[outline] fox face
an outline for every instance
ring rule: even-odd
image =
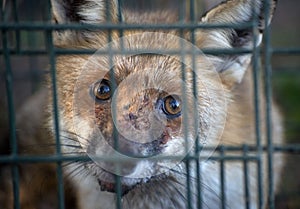
[[[264,12],[264,5],[262,1],[246,1],[233,0],[225,2],[208,11],[199,21],[199,25],[220,24],[249,24],[256,19],[258,23],[257,27],[217,28],[196,28],[193,32],[174,29],[168,31],[162,28],[125,29],[121,32],[112,28],[105,28],[104,24],[118,25],[121,18],[128,26],[142,23],[153,24],[161,21],[165,16],[167,22],[175,23],[177,19],[171,11],[149,12],[142,14],[124,9],[120,10],[116,1],[66,1],[52,0],[54,22],[59,24],[72,23],[92,24],[104,27],[99,29],[56,31],[54,37],[56,47],[95,50],[94,55],[59,55],[56,60],[57,80],[57,88],[62,149],[63,154],[87,156],[92,160],[87,162],[75,162],[66,166],[65,173],[71,176],[76,189],[80,208],[113,208],[115,193],[122,194],[122,208],[185,208],[189,204],[193,207],[200,205],[204,208],[216,208],[220,205],[221,186],[219,162],[204,161],[214,154],[212,150],[221,143],[233,145],[256,142],[253,130],[254,121],[250,111],[251,99],[242,98],[236,102],[238,91],[246,90],[245,95],[251,95],[249,78],[244,78],[251,61],[251,54],[247,53],[239,55],[226,54],[222,55],[204,54],[201,49],[229,49],[241,48],[251,50],[260,44],[263,30],[270,22],[275,6],[275,1],[270,1],[268,16]],[[240,164],[230,162],[226,168],[226,177],[225,190],[229,208],[240,208],[244,207],[243,170]],[[257,203],[257,190],[255,182],[257,172],[253,165],[250,172],[251,192],[250,199],[254,209]],[[193,155],[202,160],[188,164],[182,159],[188,155]],[[202,202],[196,192],[199,185],[202,189]],[[52,115],[48,126],[54,132]],[[211,148],[200,152],[198,148]],[[248,120],[244,120],[243,113]]]

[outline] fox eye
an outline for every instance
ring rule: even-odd
[[[173,96],[169,95],[163,99],[163,111],[168,117],[172,118],[179,117],[181,114],[182,106],[181,101],[178,96]]]
[[[93,89],[93,93],[95,97],[99,100],[103,100],[101,101],[107,100],[111,98],[112,92],[111,86],[109,81],[105,79],[102,80],[94,84]]]

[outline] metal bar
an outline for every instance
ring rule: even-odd
[[[197,207],[198,209],[202,209],[203,208],[202,205],[203,200],[202,195],[202,182],[201,184],[202,180],[201,177],[202,173],[201,172],[201,168],[199,160],[197,161],[196,162],[196,167],[197,171],[196,169],[197,178],[196,176],[197,182]]]
[[[221,49],[212,49],[205,48],[201,49],[202,53],[213,55],[226,55],[241,54],[245,54],[252,53],[252,50],[242,49],[225,49],[219,48]],[[97,54],[107,54],[107,51],[103,50],[100,49],[96,51],[96,49],[63,49],[55,48],[54,50],[55,54],[59,55],[76,54],[93,54],[97,52]],[[111,49],[112,53],[116,54],[127,55],[139,54],[152,53],[158,53],[158,49],[150,49],[126,50],[122,51],[114,49]],[[47,55],[48,52],[45,50],[21,50],[18,52],[14,50],[11,50],[11,54],[28,55]],[[193,54],[194,50],[159,50],[159,53],[162,54],[177,55],[184,51],[185,54]],[[0,49],[0,54],[3,54],[3,50]]]
[[[244,160],[243,163],[244,180],[244,184],[245,200],[245,205],[246,209],[250,209],[251,208],[250,205],[250,193],[249,184],[250,186],[249,180],[249,176],[248,161],[246,160]],[[245,157],[248,155],[249,150],[247,145],[243,145],[243,153]]]
[[[270,28],[266,26],[268,26],[268,18],[265,18],[265,20],[264,24],[266,25],[264,39],[264,53],[265,69],[264,78],[265,84],[264,88],[265,92],[266,107],[265,112],[266,110],[266,119],[267,145],[267,158],[268,180],[268,206],[270,209],[274,209],[275,208],[274,201],[274,192],[273,171],[273,155],[272,132],[272,125],[271,127],[272,119],[271,113],[272,109],[272,98],[271,79],[271,75],[272,71],[271,66],[271,59],[272,53],[270,49],[271,45],[270,39],[271,33]],[[265,2],[264,0],[264,9],[265,7],[264,15],[265,17],[269,17],[270,13],[270,0],[266,0]]]
[[[225,180],[225,169],[224,158],[225,150],[223,146],[221,146],[220,151],[219,150],[221,158],[220,161],[220,173],[221,189],[220,187],[221,193],[221,207],[222,209],[226,209],[226,194],[225,190],[226,185]]]
[[[108,27],[107,32],[107,38],[108,50],[105,54],[109,53],[108,54],[109,60],[109,68],[110,66],[109,72],[112,85],[112,91],[116,91],[114,90],[117,89],[117,85],[114,72],[114,68],[113,57],[116,53],[114,53],[111,47],[112,39],[112,29]],[[122,189],[121,184],[121,180],[119,175],[114,175],[115,182],[116,198],[116,209],[122,209],[121,200]],[[113,122],[113,138],[114,142],[113,147],[118,153],[119,149],[119,144],[118,133],[116,125]],[[112,10],[110,2],[110,0],[106,0],[105,3],[106,20],[108,23],[112,23],[112,16],[110,12]],[[116,106],[115,102],[112,102],[111,105],[113,118],[117,118]],[[120,173],[120,165],[118,162],[116,165],[117,173]],[[122,17],[118,17],[119,20]],[[98,50],[97,53],[98,55]]]
[[[193,207],[192,200],[192,196],[193,192],[191,190],[192,187],[191,186],[191,161],[189,160],[186,161],[187,182],[187,195],[188,205],[187,203],[188,209],[194,208]],[[194,14],[194,4],[195,4],[194,0],[191,0],[190,3],[190,17],[192,22],[194,22],[195,17]],[[184,121],[184,126],[185,138],[185,139],[187,143],[186,149],[187,148],[190,146],[188,140],[188,128],[185,122],[187,122],[188,121]],[[195,38],[194,29],[190,29],[191,35],[191,39],[193,46],[195,42]],[[196,65],[195,62],[195,53],[192,53],[192,61],[193,69],[191,70],[194,70]],[[193,73],[193,93],[196,94],[195,81],[195,73]],[[185,73],[184,71],[183,73],[183,77],[182,79],[184,84],[186,80]],[[186,67],[183,61],[182,63],[182,70],[186,71]],[[184,37],[184,33],[181,29],[180,34],[181,36],[179,37],[183,38]],[[184,56],[188,55],[187,54],[184,49]],[[184,91],[182,92],[186,92],[186,87],[184,85]],[[194,116],[194,122],[198,121],[197,120]],[[185,112],[184,113],[182,113],[187,115],[187,111],[183,111]],[[182,98],[185,102],[186,98]],[[186,105],[186,102],[183,104]],[[195,154],[196,154],[197,157],[197,151]],[[182,95],[186,95],[185,93]]]
[[[160,29],[169,30],[176,29],[180,30],[201,29],[213,29],[217,28],[224,29],[228,28],[235,29],[242,29],[249,28],[253,26],[252,22],[241,24],[213,24],[191,23],[155,24],[122,24],[124,23],[118,24],[110,23],[100,24],[94,25],[96,24],[77,24],[73,23],[67,24],[53,24],[41,22],[37,22],[31,23],[25,22],[23,23],[0,23],[0,29],[11,30],[87,30],[85,29],[92,30],[121,30],[119,29],[128,30],[143,30]]]
[[[10,164],[14,163],[18,163],[19,160],[22,163],[26,163],[47,162],[53,162],[74,161],[78,160],[83,161],[90,161],[90,158],[85,156],[59,156],[55,155],[43,156],[12,156],[0,155],[0,163],[4,163],[6,162]],[[300,154],[300,144],[296,145],[274,146],[274,152],[284,152],[289,153]],[[111,162],[120,160],[123,161],[127,161],[122,159],[116,158],[113,156],[106,157],[104,156],[98,156],[97,158],[98,160],[107,161]],[[234,152],[234,151],[238,152],[243,151],[243,147],[226,146],[222,146],[229,152]],[[252,161],[260,157],[258,155],[253,155],[243,156],[239,159],[248,160]],[[185,156],[166,156],[159,158],[155,158],[155,160],[160,159],[169,159],[173,160],[180,159]],[[236,159],[229,156],[228,154],[228,158],[224,157],[225,160],[237,160],[240,156],[235,154]],[[257,147],[252,146],[248,146],[248,150],[257,152]],[[204,159],[209,156],[202,156],[201,158],[197,158],[198,156],[191,155],[189,158],[198,159]],[[210,151],[215,149],[212,147],[206,147],[202,149]],[[209,159],[218,159],[223,157],[214,156]],[[217,146],[216,151],[218,151],[222,148],[218,147]],[[267,147],[264,147],[263,150],[267,150]]]
[[[191,193],[192,195],[191,188],[191,182],[190,184],[191,180],[190,182],[191,177],[190,166],[191,168],[190,164],[190,160],[192,159],[187,160],[185,161],[186,169],[186,179],[187,195],[187,208],[190,209],[192,208],[192,198]]]
[[[223,55],[241,54],[252,53],[253,51],[252,50],[244,49],[225,49],[219,48],[221,49],[201,49],[204,54],[219,55],[225,54]],[[54,50],[56,54],[61,55],[66,54],[93,54],[97,51],[94,49],[63,49],[55,48]],[[13,55],[46,55],[49,53],[45,50],[39,49],[30,50],[32,49],[20,49],[19,51],[14,49],[10,49],[10,54]],[[295,48],[278,48],[272,50],[270,49],[274,55],[287,55],[285,56],[292,55],[300,55],[300,49]],[[174,55],[178,54],[178,50],[162,50],[161,53],[167,53],[174,54]],[[139,51],[131,50],[125,50],[121,53],[124,54],[131,54]],[[96,52],[101,54],[108,53],[104,50],[100,50]],[[120,54],[120,50],[113,50],[113,52],[118,53]],[[0,49],[0,55],[4,53],[3,49]],[[190,54],[194,52],[186,50],[188,51],[185,52]],[[153,52],[153,50],[149,50],[149,53]],[[260,50],[259,54],[265,52],[261,51]],[[143,49],[143,52],[147,53],[147,48],[145,52]]]
[[[269,47],[270,54],[271,52],[275,55],[299,55],[300,53],[300,48],[291,48],[285,47],[287,48],[276,48],[270,49]]]
[[[192,59],[193,85],[193,94],[195,101],[194,100],[193,105],[194,110],[198,110],[197,102],[198,104],[198,94],[197,83],[197,79],[195,71],[197,67],[196,64],[196,52],[194,46],[192,49]],[[203,202],[202,195],[201,172],[201,168],[200,163],[202,163],[198,160],[196,160],[196,173],[197,187],[196,189],[197,193],[196,198],[197,196],[197,207],[198,209],[202,209],[202,200]],[[203,147],[200,143],[198,134],[198,130],[194,129],[196,133],[193,133],[194,136],[196,136],[195,143],[196,146],[195,151],[195,156],[200,155],[200,153]],[[190,20],[192,23],[196,23],[195,6],[195,1],[193,0],[190,3]],[[192,45],[195,46],[196,44],[195,30],[191,28],[190,32],[191,32],[190,40]],[[198,124],[198,119],[197,117],[193,117],[194,121],[193,124]]]
[[[12,2],[13,8],[14,12],[13,10],[14,18],[14,20],[16,24],[19,24],[19,20],[18,16],[17,5],[16,0],[12,0],[14,1]],[[21,47],[20,48],[21,43],[20,34],[20,30],[16,30],[15,33],[16,31],[16,50],[19,51]]]
[[[7,48],[7,35],[6,31],[2,31],[2,40],[3,46],[5,53],[4,52],[5,66],[5,80],[6,90],[8,105],[9,124],[11,155],[16,157],[18,150],[16,135],[15,112],[14,108],[13,89],[13,83],[11,67],[9,55],[9,52]],[[19,172],[18,165],[14,164],[16,165],[12,165],[13,186],[14,208],[16,209],[20,208],[19,187]]]
[[[189,142],[188,137],[189,131],[187,126],[188,122],[187,111],[187,104],[187,100],[186,93],[183,93],[182,98],[183,104],[182,104],[184,108],[183,107],[182,114],[186,117],[183,117],[183,130],[185,142],[185,147],[184,147],[186,155],[188,156],[190,155],[189,150]],[[184,37],[184,31],[180,29],[180,49],[184,50],[180,50],[178,54],[180,55],[181,69],[181,75],[182,83],[185,84],[186,80],[186,73],[185,58],[186,54],[184,48],[185,50],[185,46],[183,41]],[[190,162],[188,159],[185,163],[187,175],[186,174],[187,196],[187,200],[191,200],[191,196],[190,173]],[[182,92],[187,92],[186,85],[181,85]],[[187,208],[190,209],[192,208],[191,201],[187,201]]]
[[[0,163],[14,164],[15,163],[41,163],[60,162],[81,161],[83,162],[92,160],[89,157],[85,156],[66,156],[62,155],[62,156],[58,155],[42,156],[8,156],[2,155],[4,156],[0,156]],[[174,155],[170,155],[172,156],[167,156],[153,157],[149,160],[157,161],[158,160],[182,160],[183,158],[183,161],[188,160],[205,160],[218,161],[222,159],[222,160],[229,161],[239,161],[243,160],[252,161],[256,161],[260,159],[259,156],[241,156],[237,155],[215,156],[194,156],[192,155],[188,156]],[[128,162],[128,160],[124,159],[120,159],[119,156],[93,156],[93,159],[101,161],[114,162]]]
[[[47,47],[49,54],[50,72],[52,87],[52,95],[53,101],[52,101],[54,117],[54,128],[55,132],[54,136],[56,145],[56,148],[55,146],[57,156],[60,157],[62,156],[60,142],[60,134],[59,119],[59,115],[58,111],[59,111],[58,105],[57,88],[56,67],[56,60],[55,56],[56,56],[54,49],[52,33],[52,31],[48,30],[46,32],[46,39]],[[62,161],[56,161],[57,165],[56,170],[57,176],[58,182],[57,180],[58,196],[58,205],[59,209],[63,209],[65,208],[64,199],[64,189],[63,178],[62,165]],[[48,10],[49,14],[51,14],[50,9]]]
[[[180,23],[183,23],[185,19],[186,15],[186,1],[184,0],[180,0],[180,5],[181,5],[183,6],[179,7],[179,19]]]
[[[16,134],[16,122],[14,105],[13,92],[13,75],[11,67],[10,56],[10,52],[8,46],[8,35],[6,30],[2,30],[2,42],[4,54],[3,59],[4,57],[5,69],[5,81],[6,91],[8,106],[9,126],[10,142],[11,153],[11,157],[17,157],[18,155],[18,148]],[[13,205],[14,209],[19,209],[20,207],[20,202],[19,179],[19,171],[18,166],[17,164],[13,164],[11,170],[12,174],[13,196],[14,200]],[[5,8],[3,5],[2,10],[2,19],[4,22],[6,21],[5,16]]]
[[[254,89],[254,99],[255,121],[255,133],[256,137],[257,155],[259,156],[259,160],[257,162],[257,167],[258,185],[257,189],[258,197],[257,204],[259,209],[262,209],[264,204],[263,189],[264,185],[263,184],[262,161],[261,159],[262,153],[261,135],[260,118],[260,98],[259,71],[259,50],[256,46],[258,41],[257,37],[254,35],[253,38],[253,60],[252,65],[253,69],[252,73]],[[255,23],[252,29],[254,34],[256,34],[256,28],[258,27],[258,23],[259,19],[257,14],[256,13],[254,5],[252,8],[252,14],[254,23]]]

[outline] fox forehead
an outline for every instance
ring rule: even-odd
[[[125,57],[116,60],[116,63],[113,68],[114,77],[120,82],[131,74],[135,74],[139,76],[138,77],[142,77],[146,85],[147,84],[153,80],[157,82],[162,80],[162,78],[166,77],[165,83],[169,81],[174,81],[180,77],[180,69],[181,65],[179,61],[171,57],[166,55],[146,54],[137,55]]]

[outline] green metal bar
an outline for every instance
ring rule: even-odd
[[[114,68],[113,57],[115,54],[111,47],[112,37],[112,29],[108,27],[107,32],[108,36],[107,37],[107,43],[109,47],[108,52],[106,51],[105,52],[106,55],[108,53],[109,57],[109,66],[112,67],[109,71],[111,81],[112,85],[112,89],[114,92],[117,88],[117,84],[115,79]],[[114,176],[115,181],[116,197],[116,209],[121,209],[122,207],[121,194],[122,196],[121,178],[120,180],[121,177],[117,175]],[[119,139],[117,128],[114,123],[113,125],[113,135],[114,145],[113,143],[114,149],[118,152],[119,150]],[[105,2],[106,12],[106,20],[108,23],[112,23],[112,17],[110,11],[112,11],[110,7],[110,0],[106,0]],[[117,118],[116,106],[115,101],[111,103],[112,114],[113,118]],[[120,164],[116,162],[117,164],[116,166],[119,171],[120,169]],[[97,54],[99,54],[99,51],[97,51]],[[118,50],[119,53],[123,53],[121,52]],[[118,17],[119,19],[122,17]]]
[[[197,178],[197,205],[198,209],[202,209],[203,198],[202,197],[202,180],[201,176],[202,176],[200,163],[198,158],[198,160],[196,162],[196,167],[197,171],[196,172],[197,176],[196,180]]]
[[[179,54],[180,55],[181,67],[181,75],[182,83],[184,84],[186,81],[186,77],[185,72],[186,74],[185,58],[186,54],[184,50],[183,50],[185,47],[183,42],[184,36],[184,32],[182,28],[179,33],[180,33],[180,49],[181,49],[177,55]],[[189,144],[188,139],[188,135],[189,131],[187,126],[188,122],[187,113],[187,108],[183,108],[182,115],[183,113],[183,130],[185,142],[185,154],[186,152],[188,157],[191,154],[188,152]],[[186,174],[187,196],[187,200],[191,200],[191,192],[190,177],[191,179],[190,172],[190,162],[188,159],[185,163],[187,175]],[[187,102],[186,94],[185,93],[182,95],[183,107],[187,107]],[[181,85],[182,92],[187,92],[186,85]],[[192,208],[191,201],[187,201],[187,208],[190,209]]]
[[[213,29],[217,28],[224,29],[228,28],[235,29],[243,29],[252,27],[253,25],[252,23],[236,24],[213,24],[191,23],[155,24],[129,24],[131,23],[121,24],[108,23],[102,24],[77,24],[73,23],[65,24],[53,24],[42,22],[37,22],[31,23],[26,22],[22,23],[0,23],[0,28],[8,30],[67,30],[83,30],[87,29],[92,30],[121,30],[119,29],[128,30],[143,30],[160,29],[169,30],[176,29],[180,30],[201,29]]]
[[[18,16],[17,5],[16,0],[12,0],[14,1],[12,2],[13,8],[14,12],[13,10],[14,18],[14,20],[16,24],[19,24],[19,20]],[[20,31],[21,30],[15,30],[16,36],[16,50],[19,51],[21,47],[20,48],[21,44]]]
[[[216,55],[226,55],[241,54],[245,54],[252,53],[252,51],[251,50],[243,49],[201,49],[203,53],[207,54]],[[72,54],[94,54],[96,51],[96,49],[61,49],[57,48],[59,49],[54,49],[55,54],[59,55]],[[148,49],[142,50],[143,49],[133,50],[125,50],[123,51],[111,49],[114,54],[116,54],[129,55],[141,53],[157,53],[157,50],[152,49]],[[11,50],[11,54],[26,55],[46,55],[49,53],[45,50],[30,50],[22,49],[18,52],[14,50]],[[182,51],[180,50],[160,50],[159,52],[162,54],[177,55]],[[107,51],[103,50],[97,50],[97,54],[107,54]],[[195,52],[192,50],[186,50],[185,53],[188,54],[192,54]],[[0,54],[3,54],[3,50],[0,49]]]
[[[121,188],[122,188],[120,176],[116,176],[115,178],[116,182],[116,189],[117,193],[116,206],[117,209],[121,209],[122,207],[122,199]],[[124,45],[122,37],[124,36],[124,31],[121,29],[119,29],[120,46],[120,50],[123,55],[124,49]],[[117,130],[114,124],[113,129],[113,137],[115,141],[115,147],[118,152],[119,145],[118,142]],[[123,21],[121,9],[121,0],[118,0],[118,21],[120,25]],[[117,105],[113,104],[112,105],[113,111],[112,109],[113,114],[116,118],[117,117],[116,108],[115,108],[116,106]],[[109,44],[112,40],[111,39],[111,31],[109,31]],[[116,87],[116,82],[114,76],[111,77],[114,79],[113,85],[115,85]],[[112,57],[110,57],[110,62],[112,62]],[[111,47],[109,47],[109,51],[111,52]],[[113,68],[111,73],[114,74],[113,70]]]
[[[15,112],[14,108],[13,89],[13,79],[11,67],[10,58],[9,52],[7,48],[7,35],[6,31],[2,31],[2,42],[5,53],[4,52],[5,70],[5,80],[6,90],[8,105],[9,125],[10,141],[11,155],[16,157],[18,150],[16,135]],[[18,167],[16,164],[12,165],[13,187],[14,204],[14,208],[16,209],[20,208],[19,195],[19,171]]]
[[[249,176],[248,161],[246,160],[244,160],[243,163],[244,180],[245,203],[245,207],[246,209],[250,209],[250,193],[249,184],[250,186],[249,180]],[[243,153],[245,157],[248,155],[249,150],[247,145],[243,145]]]
[[[300,53],[300,48],[272,48],[274,49],[269,48],[269,52],[271,53],[271,52],[275,55],[299,55]]]
[[[119,23],[122,23],[123,22],[122,13],[122,9],[121,11],[122,5],[122,0],[118,0],[118,9],[117,7],[118,13],[118,19]]]
[[[59,156],[55,155],[45,156],[12,156],[0,155],[0,163],[4,163],[13,164],[18,162],[23,163],[53,162],[76,161],[88,161],[92,160],[88,157],[82,156]],[[228,161],[240,159],[241,160],[254,161],[260,158],[260,156],[254,154],[257,153],[257,147],[253,146],[248,146],[247,144],[249,152],[254,151],[254,153],[250,155],[246,156],[234,154],[235,157],[228,155],[228,157],[224,156],[225,157],[221,157],[215,156],[209,158],[212,160],[219,159],[230,160]],[[293,154],[297,155],[300,154],[300,144],[294,145],[285,145],[281,146],[281,145],[274,146],[274,152]],[[103,161],[113,162],[116,161],[126,162],[128,160],[114,157],[115,156],[97,156],[95,159]],[[238,152],[243,151],[243,147],[226,146],[222,146],[229,152]],[[155,160],[165,160],[163,159],[177,160],[181,159],[185,156],[168,156],[153,158]],[[199,155],[191,155],[186,158],[191,158],[197,160]],[[203,150],[213,151],[214,147],[204,147]],[[205,159],[209,156],[203,156],[199,159]],[[217,152],[221,149],[219,145],[216,149]],[[263,150],[267,150],[267,147],[264,147]]]
[[[9,122],[10,134],[12,153],[13,155],[17,154],[18,151],[17,146],[16,135],[15,114],[14,106],[13,89],[13,74],[11,66],[10,57],[10,52],[8,46],[8,35],[6,30],[2,30],[2,35],[3,55],[5,66],[5,82],[7,98],[9,114]],[[2,17],[5,22],[5,12],[5,8],[3,8],[2,12],[3,16]]]
[[[261,160],[262,152],[261,135],[260,118],[260,101],[259,97],[260,97],[259,91],[260,93],[259,76],[259,48],[256,47],[258,41],[256,36],[254,35],[253,38],[253,60],[252,65],[253,69],[252,73],[254,88],[254,99],[255,121],[255,132],[256,138],[257,154],[259,158],[257,162],[257,167],[258,185],[257,190],[258,196],[258,200],[257,204],[259,209],[263,209],[264,201],[264,194],[263,190],[264,184],[263,186],[262,159]],[[258,26],[258,23],[259,19],[257,14],[256,13],[254,5],[252,8],[252,12],[253,20],[254,24],[252,29],[254,34],[256,34],[256,30]]]
[[[92,160],[88,157],[82,156],[66,156],[62,155],[62,156],[58,155],[42,156],[7,156],[3,155],[5,156],[0,156],[0,163],[14,164],[15,163],[47,163],[56,162],[54,163],[61,162],[80,161],[87,162],[85,161],[90,161]],[[243,160],[252,161],[256,161],[260,160],[260,156],[254,156],[256,155],[250,156],[237,155],[215,156],[192,156],[194,155],[186,156],[176,155],[173,155],[169,156],[153,157],[150,159],[154,161],[161,160],[183,160],[181,159],[188,160],[207,160],[218,161],[222,159],[222,160],[229,161],[239,161]],[[127,162],[129,161],[125,159],[121,159],[117,156],[94,156],[93,159],[101,161],[114,162]]]
[[[218,55],[222,55],[243,54],[252,53],[252,50],[244,49],[201,49],[205,54]],[[32,50],[30,49],[20,49],[19,51],[12,49],[10,49],[10,54],[15,55],[46,55],[49,53],[45,50],[37,49]],[[96,50],[90,49],[54,49],[55,53],[59,55],[62,54],[93,54],[97,51]],[[296,55],[300,54],[300,49],[295,48],[276,48],[278,49],[273,49],[272,52],[275,55],[287,55],[285,56],[292,55]],[[178,54],[178,50],[162,50],[161,53],[165,53],[174,54],[174,55]],[[129,50],[125,50],[121,53],[124,54],[131,54],[139,51]],[[107,51],[101,50],[103,51],[99,50],[98,54],[103,54]],[[0,49],[0,55],[4,53],[3,49]],[[185,52],[191,54],[194,52],[186,50],[188,51]],[[147,49],[145,52],[143,49],[143,52],[147,53]],[[118,52],[120,53],[120,51],[112,50]],[[151,50],[149,50],[149,53],[151,53]],[[260,52],[263,53],[263,51]]]
[[[221,192],[221,207],[222,209],[226,209],[226,196],[225,189],[226,185],[225,180],[225,170],[224,159],[225,149],[222,145],[219,152],[220,152],[221,159],[220,160],[220,178],[221,184],[220,188]]]
[[[186,29],[184,28],[185,27],[181,28],[179,32],[180,40],[180,50],[174,55],[180,55],[181,67],[181,78],[183,83],[185,83],[186,79],[185,70],[186,72],[185,62],[185,58],[186,54],[184,50],[184,45],[183,41],[184,37],[184,33],[183,29]],[[186,193],[187,197],[187,201],[186,205],[188,209],[192,209],[191,198],[191,190],[190,177],[191,179],[190,172],[190,160],[186,160],[185,162],[186,170],[186,181],[187,191]],[[188,121],[187,117],[183,117],[183,130],[185,141],[185,151],[189,157],[190,153],[188,153],[188,129],[187,125]],[[185,16],[185,7],[183,7],[181,12],[180,13],[180,22],[183,23]],[[183,99],[182,97],[183,103],[183,107],[186,107],[187,103],[186,102],[186,94],[183,94]],[[187,86],[183,85],[181,86],[182,92],[186,92],[186,87]],[[187,111],[186,108],[183,108],[183,113],[181,113],[185,116],[187,115]],[[165,52],[161,52],[159,53],[165,54]]]
[[[196,169],[197,191],[197,207],[198,209],[202,209],[202,200],[203,202],[202,193],[201,172],[201,168],[199,159],[195,161],[196,165]],[[197,110],[198,108],[197,104],[198,100],[197,78],[196,76],[197,76],[195,72],[197,70],[196,67],[196,53],[197,53],[193,47],[192,58],[192,62],[193,82],[193,95],[195,99],[193,106],[194,110]],[[195,143],[196,147],[195,148],[195,156],[200,155],[201,152],[203,147],[200,143],[199,141],[198,130],[194,130],[196,131],[196,133],[192,133],[196,136]],[[197,22],[195,12],[195,1],[193,0],[190,3],[190,20],[193,24]],[[191,32],[190,42],[191,42],[194,47],[196,44],[195,30],[191,28],[190,32]],[[197,117],[193,117],[195,125],[199,123]]]
[[[189,159],[185,161],[186,169],[186,179],[187,195],[187,208],[190,209],[192,208],[192,198],[191,193],[192,195],[191,188],[191,180],[190,182],[191,177],[191,173],[190,169],[191,169],[190,163],[191,159]]]
[[[56,67],[56,61],[54,47],[53,42],[52,31],[50,30],[46,30],[46,39],[47,47],[49,54],[50,69],[50,73],[52,85],[53,110],[54,118],[54,128],[55,132],[54,136],[56,145],[56,153],[58,157],[62,157],[60,142],[60,137],[59,116],[59,110],[58,105],[57,88]],[[58,205],[59,209],[63,209],[65,208],[64,201],[64,189],[63,178],[62,165],[62,161],[56,161],[57,165],[56,170],[57,175],[58,199]],[[49,14],[51,14],[50,10],[49,9]]]
[[[184,23],[186,15],[186,2],[185,0],[181,0],[180,2],[181,3],[179,4],[183,6],[179,7],[179,19],[180,23]]]
[[[119,31],[120,45],[120,50],[123,55],[123,52],[127,50],[124,49],[124,45],[122,37],[124,36],[124,31],[121,29],[117,30]],[[119,24],[123,23],[122,11],[121,10],[122,0],[118,0],[118,20]]]
[[[4,54],[3,59],[4,57],[5,69],[5,81],[6,91],[8,106],[9,126],[10,142],[11,153],[11,157],[17,157],[18,155],[18,148],[16,134],[16,122],[14,106],[13,91],[13,75],[11,67],[10,56],[10,52],[8,46],[8,35],[6,30],[2,30],[2,43]],[[17,164],[13,164],[11,169],[12,175],[13,196],[14,200],[13,205],[14,209],[19,209],[20,207],[20,202],[19,179],[19,169]],[[2,20],[5,21],[5,8],[3,5],[2,10]]]
[[[266,117],[267,139],[267,157],[268,179],[268,206],[270,209],[274,209],[275,208],[274,201],[274,193],[273,170],[273,153],[272,134],[272,127],[271,123],[272,119],[271,113],[272,109],[271,110],[272,100],[271,77],[272,70],[271,67],[271,59],[272,53],[270,49],[271,47],[270,37],[271,35],[270,27],[266,27],[268,26],[268,18],[265,18],[265,20],[264,24],[266,25],[264,39],[264,43],[265,71],[264,77],[265,83],[265,87],[266,113]],[[265,7],[264,15],[265,17],[269,17],[270,13],[270,0],[266,0],[265,2],[264,0],[264,9]]]
[[[191,54],[192,56],[192,69],[193,75],[192,84],[193,96],[195,100],[193,103],[193,109],[196,110],[198,109],[197,103],[198,101],[197,75],[195,71],[197,71],[196,66],[197,68],[196,61],[196,56],[197,52],[196,52],[194,47],[193,46]],[[197,22],[195,14],[195,2],[196,1],[192,0],[190,2],[190,21],[194,23]],[[200,154],[201,148],[201,146],[199,142],[198,131],[198,130],[193,129],[196,131],[192,134],[195,136],[196,136],[195,142],[196,146],[195,151],[195,155]],[[192,45],[195,46],[196,44],[195,30],[191,28],[190,33],[191,33],[190,37],[190,41]],[[199,122],[197,117],[193,117],[194,120],[193,123],[196,127]]]

